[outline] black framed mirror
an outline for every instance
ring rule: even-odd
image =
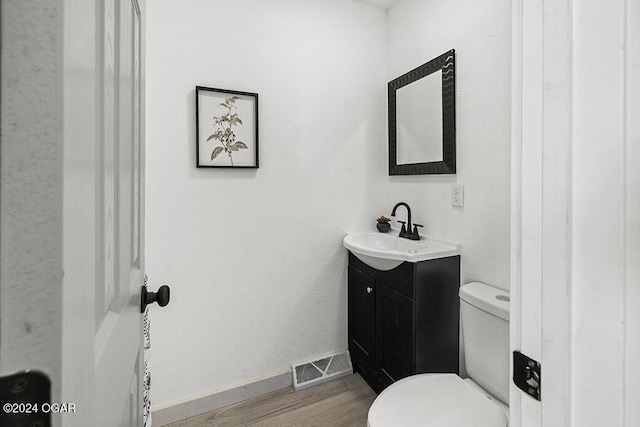
[[[455,50],[453,49],[389,82],[388,87],[389,175],[456,174],[455,72]]]

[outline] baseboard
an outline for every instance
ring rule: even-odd
[[[228,389],[215,392],[186,401],[158,408],[152,410],[152,421],[154,427],[159,427],[201,414],[278,390],[292,386],[292,375],[291,370],[265,378],[256,380],[249,383]]]

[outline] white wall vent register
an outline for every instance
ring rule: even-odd
[[[292,366],[293,372],[294,389],[297,391],[315,385],[340,377],[351,374],[353,370],[349,353],[348,351],[344,351],[316,360],[307,362]]]

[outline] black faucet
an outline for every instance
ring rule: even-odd
[[[412,224],[411,219],[411,210],[408,204],[404,202],[399,202],[394,206],[390,216],[395,216],[396,210],[399,206],[404,206],[407,210],[407,221],[397,221],[403,225],[398,236],[412,240],[420,240],[420,237],[418,233],[417,227],[424,227],[419,224]]]

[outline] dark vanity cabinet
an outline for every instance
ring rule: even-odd
[[[349,349],[354,367],[377,393],[399,379],[418,373],[458,373],[459,359],[459,302],[458,297],[460,256],[454,256],[415,263],[404,262],[392,270],[382,271],[371,268],[349,252],[348,283],[348,327]]]

